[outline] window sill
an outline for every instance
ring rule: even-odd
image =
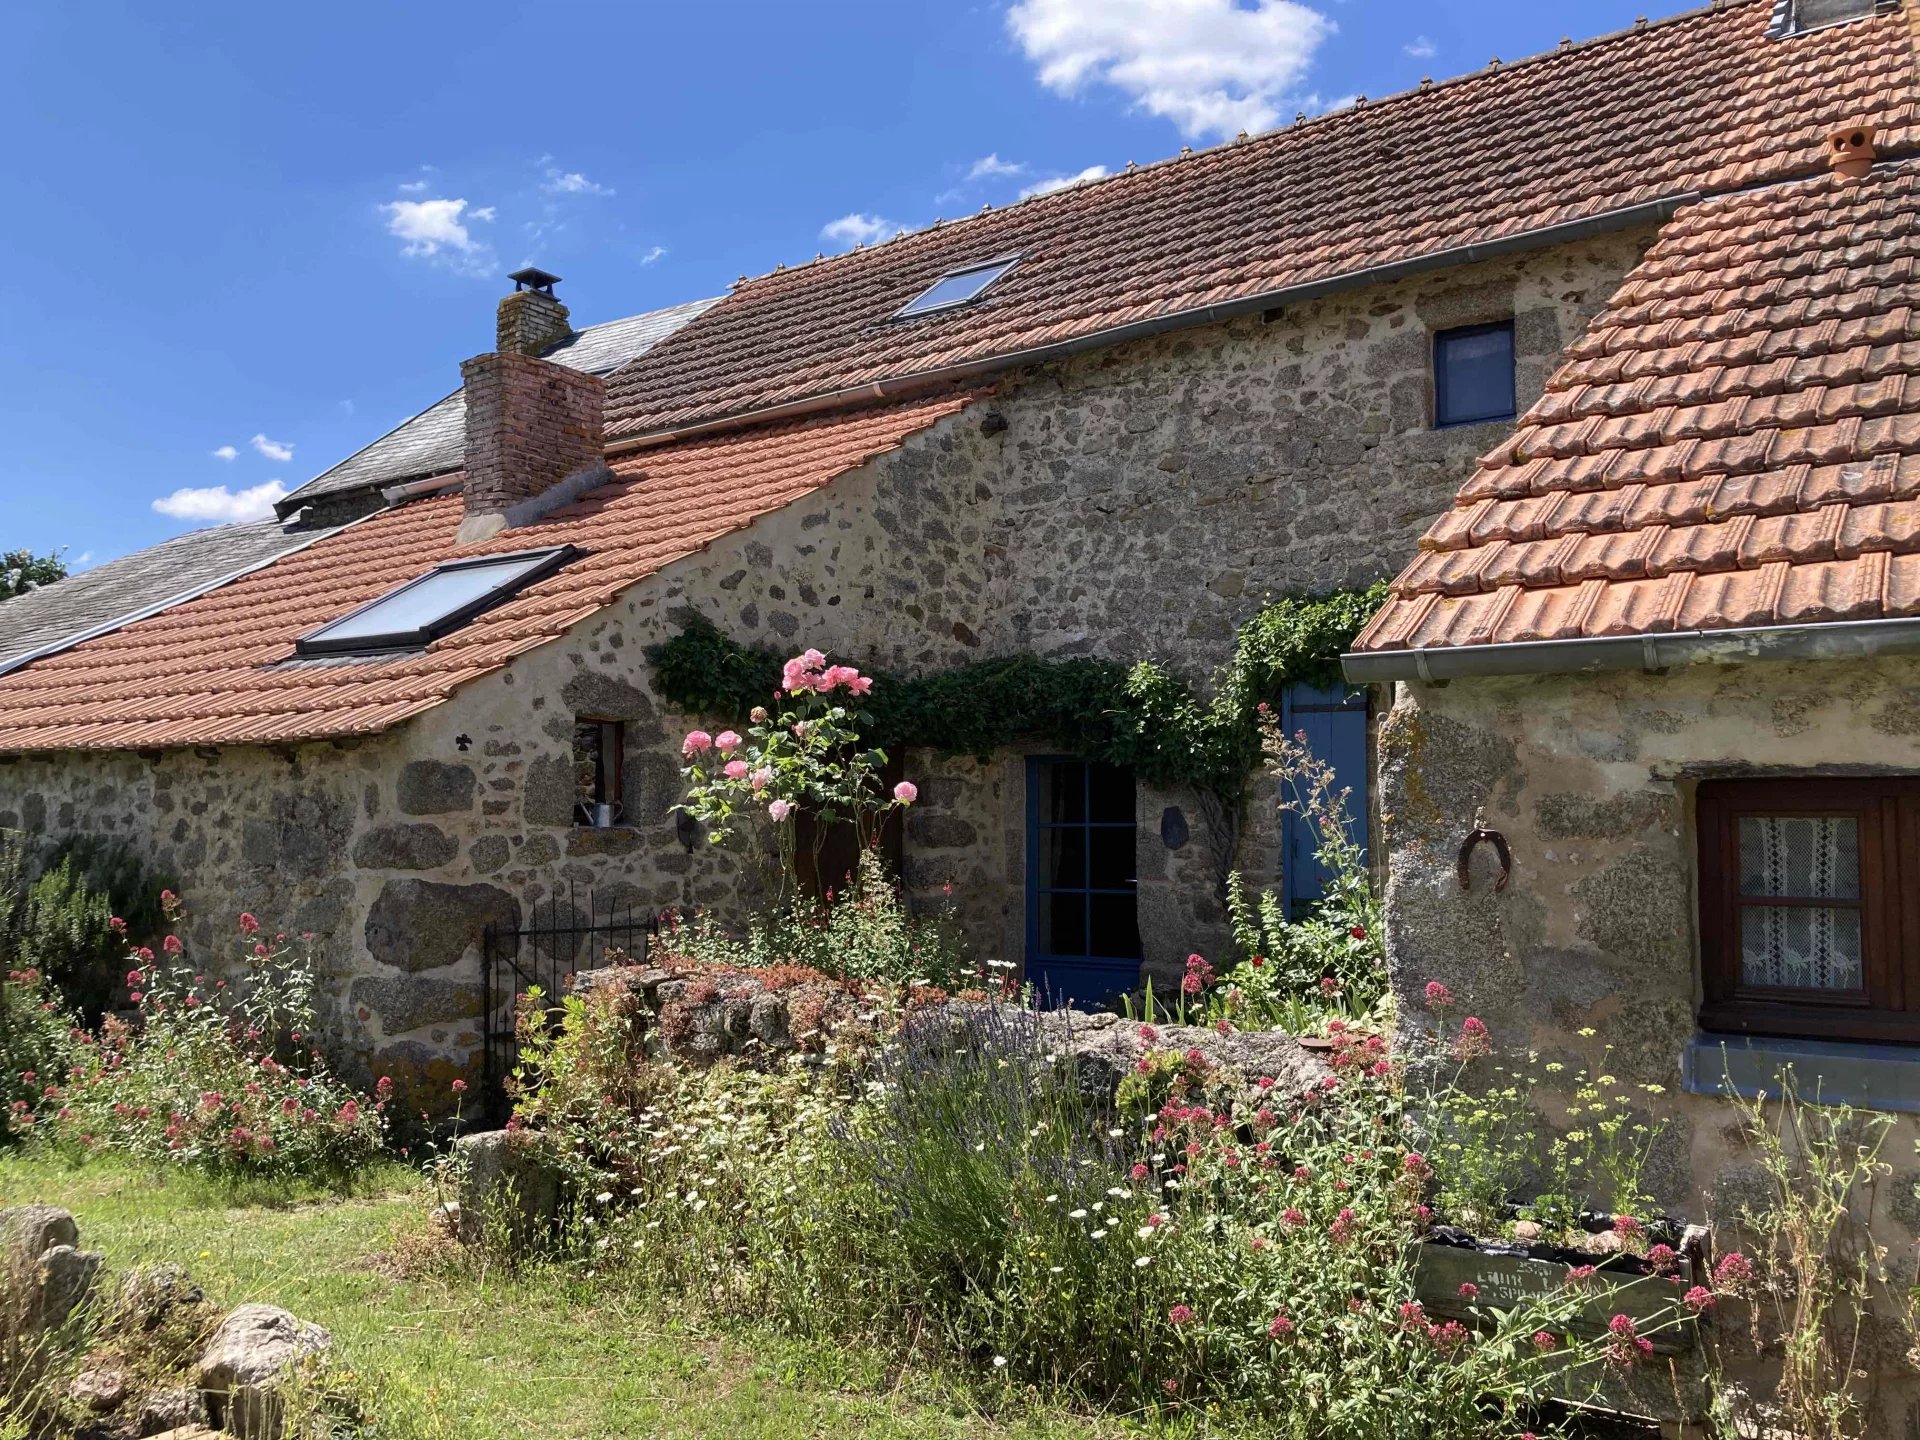
[[[1688,1042],[1682,1059],[1683,1089],[1693,1094],[1750,1099],[1780,1092],[1779,1071],[1791,1064],[1803,1100],[1852,1105],[1879,1111],[1920,1113],[1920,1047],[1892,1044],[1727,1035],[1698,1032]]]

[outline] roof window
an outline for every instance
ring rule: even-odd
[[[296,640],[296,651],[303,657],[373,653],[422,648],[552,572],[577,553],[571,546],[448,562]]]
[[[1782,39],[1835,25],[1865,18],[1882,12],[1883,7],[1879,0],[1775,0],[1774,12],[1768,32],[1770,38]]]
[[[895,318],[907,318],[946,310],[972,303],[1018,262],[1016,255],[948,271],[896,313]]]

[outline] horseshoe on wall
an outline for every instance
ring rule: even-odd
[[[1500,871],[1493,888],[1495,893],[1503,891],[1509,883],[1512,869],[1512,854],[1507,840],[1501,832],[1486,826],[1483,811],[1477,811],[1474,820],[1474,827],[1462,842],[1458,855],[1457,872],[1460,886],[1464,892],[1472,889],[1470,866],[1472,854],[1482,841],[1491,842],[1500,866]]]

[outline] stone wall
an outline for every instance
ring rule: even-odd
[[[642,654],[698,613],[747,644],[831,649],[863,666],[912,674],[1002,653],[1160,660],[1203,683],[1231,653],[1234,630],[1275,593],[1364,581],[1396,569],[1500,424],[1429,429],[1431,329],[1515,315],[1522,405],[1650,238],[1637,232],[1485,264],[1096,353],[1003,381],[998,394],[829,486],[669,566],[562,639],[522,657],[392,734],[356,744],[30,759],[0,765],[0,820],[53,836],[87,832],[123,838],[182,885],[203,951],[240,908],[290,932],[313,931],[349,1043],[373,1065],[420,1074],[431,1091],[477,1043],[481,927],[512,922],[574,885],[607,907],[743,909],[764,893],[763,856],[678,842],[670,808],[680,796],[678,737],[705,718],[676,712],[656,692]],[[1025,770],[1019,747],[986,759],[909,753],[904,765],[923,793],[906,826],[906,879],[917,904],[953,907],[982,956],[1018,960],[1024,951]],[[1138,799],[1141,928],[1150,963],[1163,970],[1225,945],[1219,886],[1235,857],[1259,884],[1278,878],[1270,786],[1237,815],[1196,794],[1142,789]],[[610,831],[574,826],[570,747],[576,715],[625,722],[625,825]],[[1167,810],[1179,809],[1184,842],[1172,849],[1161,838]]]
[[[1607,1046],[1606,1068],[1628,1083],[1665,1086],[1657,1111],[1673,1128],[1653,1157],[1652,1186],[1663,1203],[1694,1218],[1729,1218],[1754,1197],[1758,1176],[1735,1130],[1729,1102],[1681,1090],[1681,1063],[1700,997],[1694,799],[1701,780],[1741,775],[1920,773],[1920,660],[1887,659],[1694,667],[1673,673],[1520,677],[1402,686],[1380,729],[1381,817],[1388,853],[1388,949],[1404,1022],[1412,1030],[1431,1023],[1421,991],[1437,978],[1506,1045],[1572,1064],[1593,1062]],[[1914,1155],[1920,1120],[1902,1115],[1882,1152],[1895,1171],[1875,1196],[1874,1229],[1896,1277],[1913,1279],[1920,1220]],[[1480,809],[1513,846],[1512,882],[1496,894],[1491,847],[1477,849],[1470,892],[1455,878],[1458,848]],[[1902,1408],[1918,1392],[1904,1382],[1887,1393]],[[1543,1092],[1540,1106],[1551,1118],[1566,1098]],[[1796,1068],[1803,1089],[1820,1081],[1804,1060]],[[1875,1356],[1870,1363],[1899,1368],[1898,1357]]]

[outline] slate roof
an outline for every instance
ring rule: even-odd
[[[1430,259],[1698,191],[1715,193],[1817,172],[1829,130],[1865,116],[1878,125],[1883,155],[1917,147],[1914,41],[1906,14],[1880,15],[1784,40],[1767,40],[1770,0],[1737,0],[1283,129],[749,281],[610,381],[608,438],[691,425],[963,366],[1006,362],[1008,357],[1128,327],[1202,316],[1210,306],[1257,305],[1275,292]],[[1018,252],[1022,260],[974,306],[907,321],[890,317],[946,270]]]
[[[319,532],[288,535],[275,520],[226,525],[191,532],[81,572],[27,594],[0,601],[0,667],[21,661],[29,653],[203,590],[214,583],[314,540]]]
[[[0,752],[285,742],[377,732],[433,707],[463,685],[569,630],[642,578],[820,487],[965,407],[974,396],[952,393],[908,403],[667,444],[617,462],[615,479],[534,524],[504,531],[486,543],[455,549],[463,501],[457,495],[414,501],[377,513],[195,599],[0,676]],[[384,658],[295,661],[295,638],[451,558],[564,545],[584,552],[551,575],[422,650]]]
[[[1704,202],[1681,210],[1609,302],[1507,441],[1483,458],[1353,648],[1361,652],[1799,625],[1920,615],[1920,162],[1884,163],[1855,185],[1827,175]]]
[[[319,498],[372,489],[459,470],[463,462],[465,427],[464,393],[456,391],[303,485],[281,500],[275,508],[283,518]],[[589,373],[606,374],[635,359],[717,302],[713,297],[584,328],[542,357]]]

